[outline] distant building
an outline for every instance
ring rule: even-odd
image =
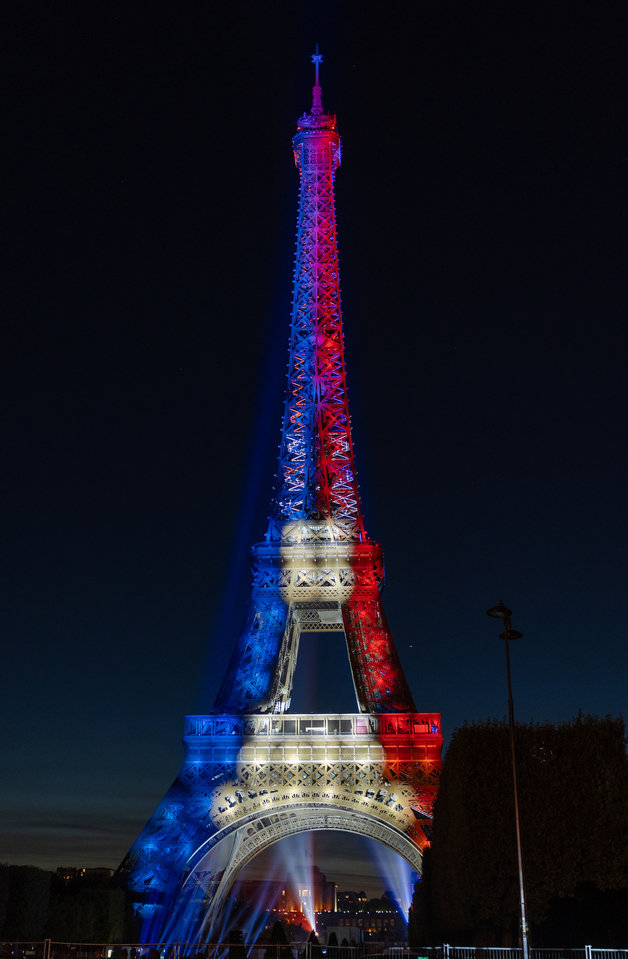
[[[277,918],[290,926],[297,927],[304,924],[308,930],[315,915],[316,929],[324,945],[333,932],[340,946],[345,939],[348,944],[358,944],[365,941],[395,943],[407,942],[407,923],[401,915],[401,909],[392,892],[386,891],[381,898],[368,898],[364,891],[339,891],[336,883],[328,880],[318,867],[314,866],[304,870],[303,876],[294,880],[239,880],[234,884],[231,895],[240,905],[248,905],[268,914],[268,929]]]
[[[89,868],[85,867],[57,867],[56,872],[57,878],[66,882],[78,880],[83,880],[106,885],[113,876],[114,870],[102,867]]]
[[[338,910],[334,913],[318,913],[316,919],[318,933],[326,935],[325,942],[329,942],[329,936],[334,932],[340,946],[345,938],[348,944],[366,941],[396,943],[407,942],[407,922],[401,914],[401,908],[390,893],[386,893],[380,898],[367,899],[365,893],[348,891],[338,893]]]
[[[298,913],[308,915],[322,911],[335,912],[337,907],[337,883],[328,880],[317,866],[312,866],[301,878],[294,881],[270,880],[239,880],[234,884],[232,895],[239,902],[252,904],[270,911],[282,913],[286,915]]]
[[[346,907],[352,908],[359,904],[364,904],[369,900],[366,894],[363,890],[358,892],[349,890],[338,893],[338,908],[342,909]]]

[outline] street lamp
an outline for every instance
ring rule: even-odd
[[[499,637],[505,641],[508,693],[509,723],[514,797],[515,821],[517,851],[521,925],[522,951],[522,959],[529,959],[529,948],[526,915],[526,906],[520,833],[517,772],[515,741],[514,707],[512,694],[509,649],[509,641],[522,638],[522,634],[512,627],[511,620],[512,611],[505,607],[501,599],[496,606],[486,611],[487,615],[493,618],[504,620],[504,631]]]

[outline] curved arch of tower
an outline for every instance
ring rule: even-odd
[[[278,807],[271,812],[253,814],[207,849],[203,846],[192,855],[186,884],[192,887],[203,918],[203,933],[212,929],[218,920],[226,897],[239,873],[249,862],[265,849],[282,839],[305,832],[320,831],[337,831],[374,839],[403,858],[415,872],[420,873],[423,860],[416,845],[392,824],[383,822],[376,814],[346,809],[333,802],[321,803],[317,808],[305,801],[291,805]],[[220,876],[219,880],[213,888],[208,888],[207,876]]]
[[[143,924],[143,941],[212,940],[222,905],[239,871],[261,850],[287,836],[306,831],[335,830],[372,837],[397,852],[419,873],[438,783],[442,742],[439,713],[417,713],[382,607],[383,553],[366,533],[356,478],[347,394],[334,199],[334,177],[342,155],[335,116],[323,112],[317,55],[312,110],[299,119],[293,145],[300,182],[289,365],[277,477],[265,540],[251,548],[253,583],[246,624],[237,642],[212,714],[186,717],[183,768],[121,865],[117,875],[125,880]],[[348,654],[356,697],[356,713],[328,715],[289,712],[301,630],[339,632],[338,657]]]

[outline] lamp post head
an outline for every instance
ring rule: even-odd
[[[519,639],[523,638],[523,634],[517,630],[512,628],[507,628],[501,635],[500,633],[500,638],[506,640],[512,640]]]
[[[505,606],[501,599],[495,606],[488,610],[486,612],[489,617],[501,619],[508,619],[512,615],[512,611]]]

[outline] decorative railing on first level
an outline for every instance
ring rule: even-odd
[[[308,739],[312,737],[340,738],[376,738],[384,742],[387,737],[402,738],[441,737],[441,718],[439,713],[401,713],[379,714],[364,713],[346,714],[297,714],[286,713],[238,715],[224,714],[190,715],[185,718],[185,737],[210,737],[214,739],[222,737],[268,737]]]

